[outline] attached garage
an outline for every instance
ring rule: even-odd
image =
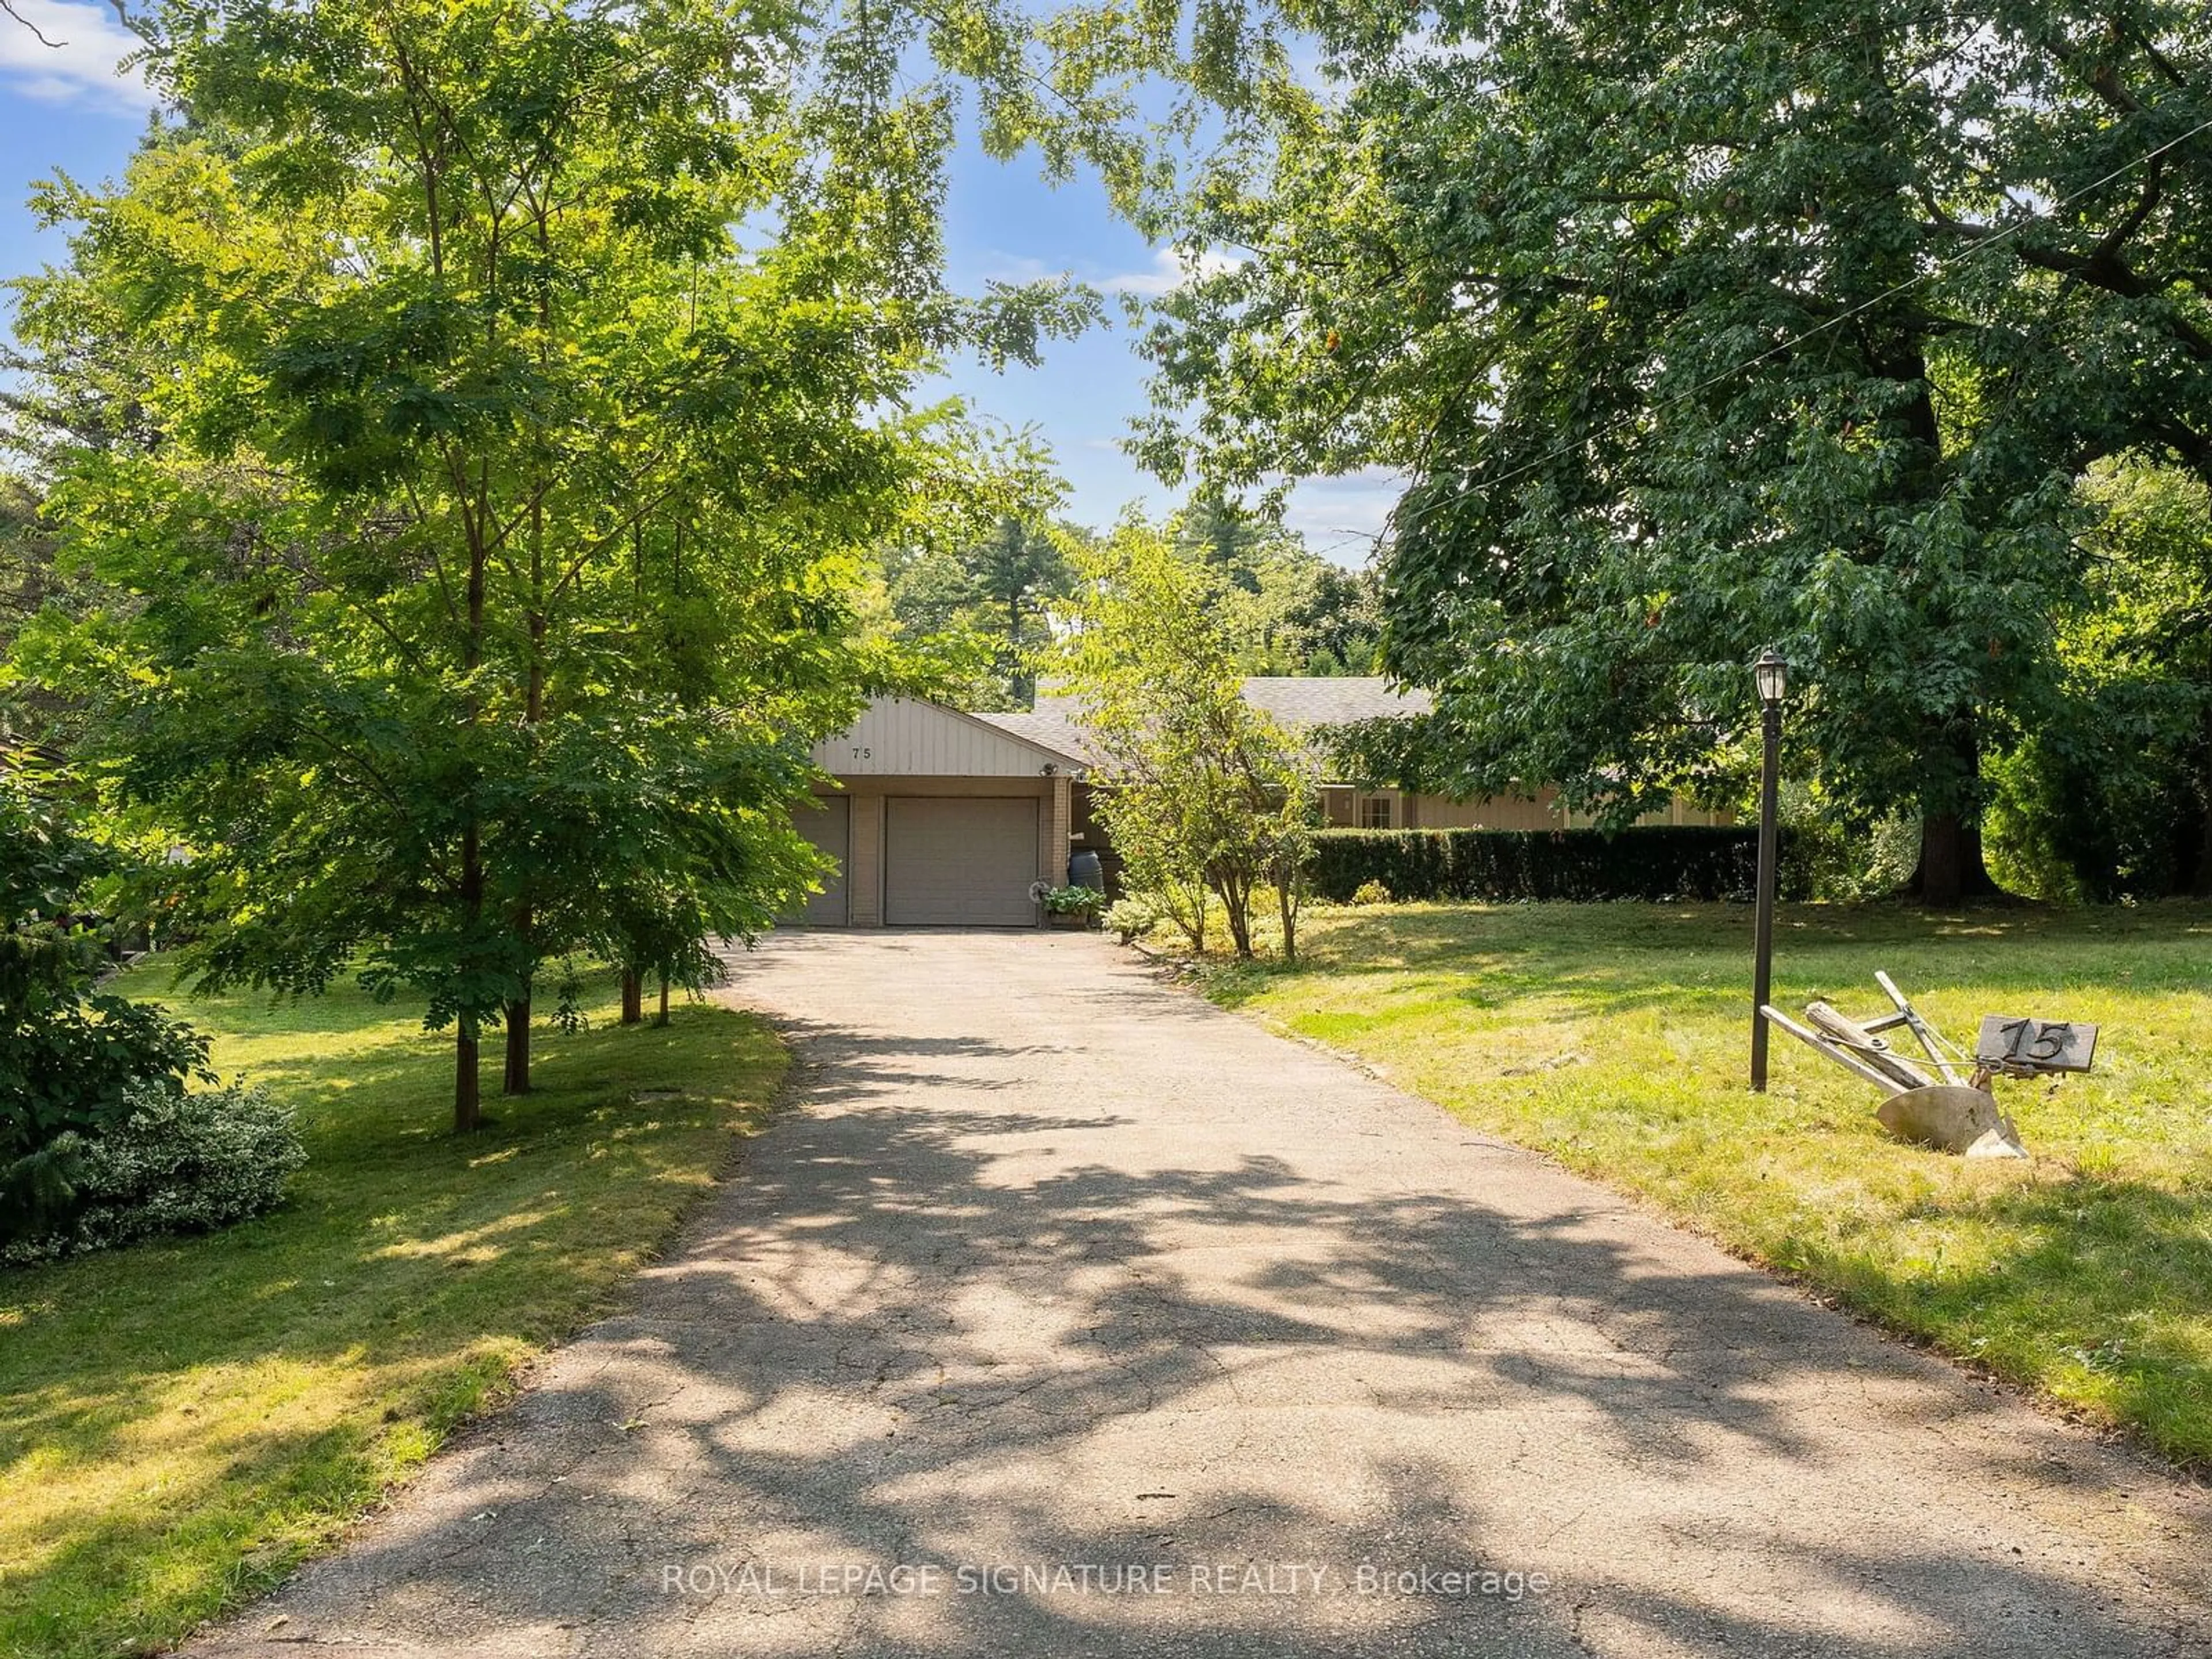
[[[836,782],[817,791],[819,811],[799,809],[794,823],[809,841],[839,860],[839,877],[809,902],[803,921],[814,926],[1002,927],[1041,926],[1043,919],[1030,890],[1040,879],[1058,885],[1066,881],[1073,780],[1082,763],[1061,750],[965,714],[910,699],[883,698],[872,703],[852,730],[815,748],[814,760]]]
[[[1035,799],[970,799],[957,797],[904,797],[886,799],[883,921],[889,926],[1016,927],[1034,925],[1037,908],[1028,890],[1035,879],[1040,802]]]

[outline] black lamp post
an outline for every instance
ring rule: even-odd
[[[1761,1009],[1770,1001],[1772,936],[1778,861],[1778,774],[1782,706],[1787,688],[1788,663],[1770,647],[1752,665],[1762,712],[1763,753],[1757,872],[1754,990],[1751,1058],[1751,1088],[1763,1092],[1766,1086],[1769,1027]]]

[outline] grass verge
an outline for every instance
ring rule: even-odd
[[[261,997],[163,998],[212,1036],[219,1070],[246,1074],[295,1109],[310,1158],[281,1210],[227,1231],[0,1274],[0,1655],[62,1659],[147,1652],[270,1586],[431,1453],[458,1424],[495,1401],[531,1358],[603,1310],[708,1188],[739,1135],[756,1128],[785,1067],[781,1044],[760,1020],[712,1006],[679,1007],[668,1027],[619,1028],[611,985],[593,985],[586,1031],[540,1034],[533,1095],[486,1103],[493,1124],[465,1140],[449,1133],[450,1044],[356,990],[275,1006]],[[166,981],[142,969],[122,989],[158,998]]]
[[[1874,1121],[1876,1092],[1777,1031],[1766,1097],[1747,1089],[1752,918],[1741,906],[1405,906],[1316,911],[1303,930],[1300,967],[1207,965],[1203,981],[1214,1000],[1364,1058],[1466,1121],[1641,1197],[1747,1257],[1793,1273],[1866,1314],[2103,1423],[2130,1427],[2180,1463],[2212,1468],[2212,1091],[2205,1073],[2212,1013],[2212,907],[2180,903],[2093,912],[2004,908],[1949,918],[1890,907],[1784,908],[1778,930],[1776,1002],[1787,1009],[1819,997],[1859,1015],[1887,1009],[1872,975],[1884,968],[1945,1033],[1969,1044],[1984,1013],[2093,1020],[2103,1026],[2094,1073],[2059,1085],[1997,1085],[2034,1158],[2031,1164],[1967,1161],[1891,1142]]]

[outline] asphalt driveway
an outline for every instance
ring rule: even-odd
[[[447,1455],[351,1545],[198,1650],[267,1656],[330,1643],[364,1655],[1112,1655],[2123,1656],[2212,1653],[2212,1508],[2203,1490],[1867,1331],[1691,1237],[1345,1066],[1161,983],[1139,960],[1090,935],[888,933],[780,938],[738,963],[731,997],[781,1018],[805,1045],[799,1091],[676,1255],[646,1277],[635,1308],[559,1352],[522,1401]]]

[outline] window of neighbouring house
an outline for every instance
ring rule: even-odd
[[[1373,795],[1362,797],[1360,803],[1360,828],[1374,830],[1388,830],[1393,828],[1392,801],[1389,796]]]

